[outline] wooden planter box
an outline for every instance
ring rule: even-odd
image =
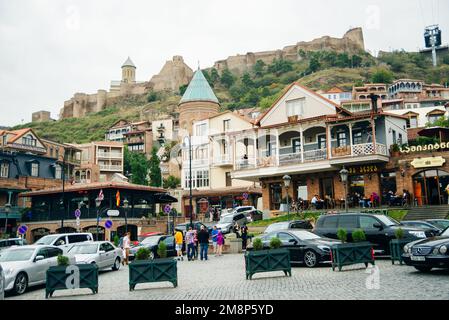
[[[270,249],[272,250],[248,251],[245,254],[246,279],[251,279],[254,274],[263,272],[282,271],[284,272],[286,276],[291,276],[290,252],[286,249]]]
[[[143,283],[159,282],[163,282],[167,281],[172,283],[177,288],[177,261],[172,258],[163,258],[165,259],[145,260],[136,260],[129,264],[129,290],[132,291],[135,289],[136,284]]]
[[[68,273],[67,275],[66,271],[68,266],[53,266],[48,269],[46,273],[46,298],[51,297],[56,290],[64,290],[68,289],[66,282],[68,277],[72,277],[76,274]],[[98,293],[98,267],[94,264],[77,264],[76,267],[78,267],[79,273],[79,288],[87,288],[92,290],[93,294]]]
[[[343,266],[344,266],[362,263],[367,267],[370,262],[373,266],[375,264],[374,255],[373,251],[372,244],[368,242],[362,242],[360,243],[349,243],[339,244],[333,245],[331,249],[332,257],[332,270],[334,271],[337,266],[340,272]]]
[[[403,249],[406,244],[410,242],[410,240],[398,239],[392,239],[390,242],[390,249],[391,259],[393,266],[395,263],[395,261],[399,261],[400,265],[404,264],[403,263],[403,261],[402,254],[404,253]]]

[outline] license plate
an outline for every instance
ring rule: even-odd
[[[411,259],[413,261],[425,261],[425,257],[421,256],[413,256],[412,254]]]

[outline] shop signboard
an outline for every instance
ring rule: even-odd
[[[446,161],[443,157],[439,156],[441,157],[436,157],[418,158],[414,159],[411,163],[412,166],[416,169],[422,168],[439,167],[443,166],[443,165]]]
[[[360,166],[352,167],[348,168],[349,174],[355,175],[359,175],[373,173],[377,173],[381,171],[377,165],[363,165],[365,166]]]

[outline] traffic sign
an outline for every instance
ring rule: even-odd
[[[246,200],[249,198],[249,194],[247,193],[243,193],[243,197],[245,201]]]
[[[81,216],[81,212],[80,209],[76,209],[74,214],[76,218],[79,218]]]
[[[118,210],[108,210],[107,213],[108,216],[112,217],[116,217],[120,215],[120,211]]]
[[[25,234],[27,232],[28,228],[26,225],[22,225],[24,226],[20,226],[18,230],[21,235]]]
[[[166,206],[165,204],[164,211],[164,212],[168,214],[169,212],[170,214],[171,208],[171,207],[168,203]]]
[[[113,222],[110,220],[106,220],[105,223],[105,228],[110,229],[112,228]]]

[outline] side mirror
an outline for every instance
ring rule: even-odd
[[[297,241],[295,239],[291,239],[290,238],[289,243],[296,244],[297,244]]]
[[[36,256],[34,262],[40,261],[45,259],[45,257],[41,255],[37,255],[39,256]]]
[[[379,229],[383,229],[383,227],[381,223],[375,223],[374,222],[373,227]]]

